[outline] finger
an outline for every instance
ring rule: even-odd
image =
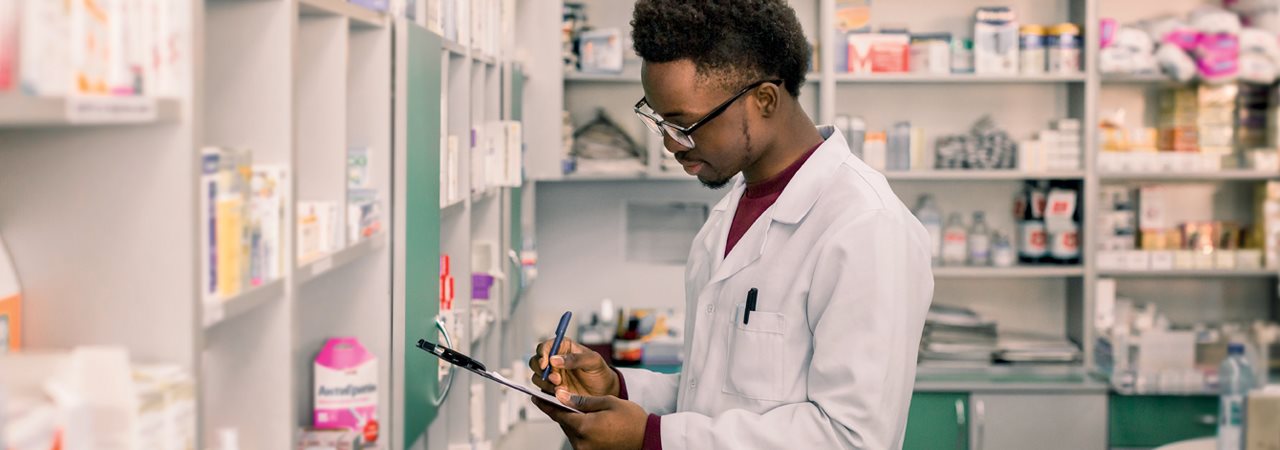
[[[551,342],[545,341],[538,344],[536,348],[536,357],[538,358],[539,366],[534,370],[539,372],[544,369],[548,363],[548,354]]]
[[[551,356],[550,361],[553,368],[571,370],[596,370],[605,366],[603,358],[597,353],[586,348],[586,352],[578,352],[561,355]]]
[[[548,393],[552,393],[557,386],[551,382],[547,380],[543,380],[540,373],[536,372],[531,375],[531,380],[532,384],[542,391]]]
[[[572,407],[586,413],[606,410],[611,408],[612,404],[618,398],[611,396],[585,396],[570,393],[567,389],[562,389],[556,391],[556,397],[564,404]]]
[[[534,405],[550,418],[563,426],[567,426],[572,429],[576,430],[579,422],[572,417],[582,415],[565,410],[549,402],[535,397],[531,397]]]
[[[559,372],[554,371],[549,375],[548,380],[552,385],[558,386],[562,384],[563,379]]]

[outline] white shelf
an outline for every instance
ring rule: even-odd
[[[370,237],[364,239],[341,250],[332,254],[317,258],[299,266],[296,271],[296,276],[299,284],[304,284],[336,268],[346,265],[382,249],[386,243],[386,232],[380,232]]]
[[[1189,172],[1185,173],[1171,172],[1127,173],[1100,173],[1099,178],[1105,181],[1262,181],[1280,178],[1280,173],[1243,169],[1233,169],[1214,172]]]
[[[478,54],[473,58],[476,62],[485,64],[486,65],[493,66],[497,64],[497,60],[494,56],[488,55],[482,55]]]
[[[442,46],[447,52],[456,57],[465,57],[469,54],[464,46],[456,42],[451,41],[446,39],[442,41]]]
[[[300,0],[299,7],[301,15],[343,16],[351,20],[351,25],[376,28],[385,26],[387,21],[385,13],[369,9],[349,2],[345,0]]]
[[[203,325],[206,330],[245,314],[265,304],[282,299],[285,291],[285,284],[283,279],[277,279],[260,286],[255,287],[236,296],[224,300],[216,299],[203,300]]]
[[[1060,278],[1079,277],[1084,275],[1084,270],[1082,266],[1071,266],[1037,265],[1035,266],[1017,266],[1004,268],[992,267],[955,267],[939,266],[933,268],[933,274],[935,278],[967,279],[1013,278]]]
[[[19,94],[0,94],[0,128],[70,126],[117,125],[163,123],[177,121],[181,114],[181,101],[172,98],[158,99],[138,97],[38,97]]]
[[[647,172],[643,173],[618,174],[612,173],[574,173],[553,178],[544,178],[530,180],[538,182],[602,182],[615,181],[619,182],[652,180],[653,181],[697,181],[696,177],[678,172]]]
[[[496,198],[501,190],[501,188],[497,187],[490,187],[478,192],[472,194],[472,199],[473,203],[485,201],[490,200]]]
[[[596,82],[619,83],[640,83],[642,78],[637,74],[630,75],[624,74],[604,74],[576,72],[564,72],[564,82]]]
[[[1138,75],[1116,74],[1102,74],[1102,82],[1105,84],[1182,84],[1162,74],[1144,74]]]
[[[872,84],[876,83],[893,84],[938,84],[959,83],[992,84],[1083,83],[1086,79],[1085,74],[1043,75],[992,75],[958,74],[940,75],[903,73],[901,74],[836,74],[835,79],[838,83],[857,84],[863,83]]]
[[[1238,270],[1228,269],[1206,269],[1202,270],[1193,269],[1189,270],[1099,270],[1099,275],[1104,277],[1125,278],[1266,278],[1280,276],[1280,271],[1263,269],[1242,269]]]
[[[926,170],[922,171],[884,171],[885,178],[892,181],[991,181],[1014,180],[1038,180],[1042,179],[1065,180],[1079,180],[1084,178],[1084,171],[1046,172],[1025,172],[1013,170]]]
[[[466,203],[466,197],[462,197],[445,204],[441,204],[441,211],[448,211],[456,209]]]

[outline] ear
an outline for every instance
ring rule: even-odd
[[[770,83],[765,83],[755,89],[751,96],[755,101],[762,117],[769,118],[777,114],[780,104],[782,92],[781,87]]]

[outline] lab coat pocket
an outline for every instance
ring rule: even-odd
[[[744,304],[740,304],[736,308],[732,331],[729,338],[728,369],[723,391],[728,394],[766,401],[782,401],[784,395],[781,388],[782,364],[785,340],[785,317],[782,313],[759,311],[750,312],[747,323],[743,324]]]

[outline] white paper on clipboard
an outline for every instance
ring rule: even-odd
[[[583,412],[569,406],[565,405],[555,397],[535,389],[531,389],[504,377],[500,374],[494,371],[483,372],[473,371],[483,377],[492,380],[508,387],[545,401],[565,410],[577,413]]]

